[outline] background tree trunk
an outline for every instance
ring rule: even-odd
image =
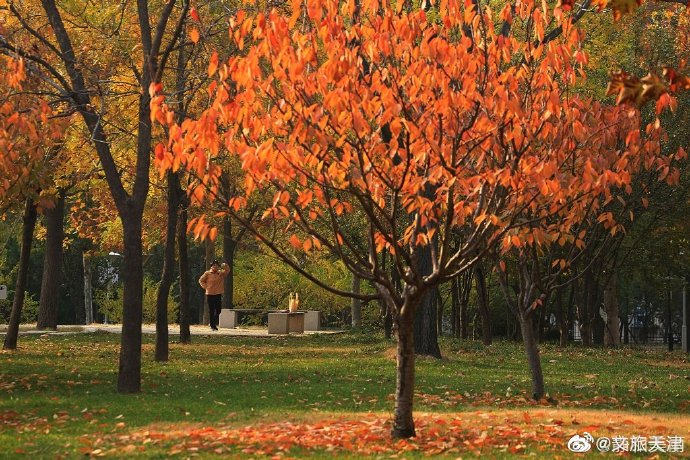
[[[357,328],[361,327],[361,300],[356,298],[351,298],[351,324],[353,328]],[[360,293],[360,278],[353,274],[352,277],[351,292],[358,294]]]
[[[620,346],[620,325],[617,284],[617,277],[615,273],[609,278],[604,291],[604,308],[607,316],[606,329],[604,340],[604,345],[614,347]]]
[[[393,336],[393,330],[395,317],[397,313],[392,304],[385,302],[382,298],[379,301],[382,311],[384,335],[386,339],[391,339]],[[390,271],[391,275],[391,279],[396,290],[396,292],[401,292],[401,277],[394,263],[391,263]],[[383,260],[385,261],[386,256],[384,253]]]
[[[437,312],[436,315],[436,328],[438,336],[443,336],[443,323],[444,311],[445,307],[439,286],[435,286],[432,290],[433,294],[435,298],[435,304]]]
[[[460,332],[461,328],[460,323],[461,318],[460,315],[460,308],[459,277],[456,277],[451,280],[451,310],[450,314],[451,318],[450,322],[451,324],[451,333],[452,337],[459,338],[461,337]]]
[[[232,233],[232,221],[228,215],[224,220],[223,245],[223,258],[227,265],[229,272],[224,281],[224,293],[222,299],[222,308],[227,309],[232,309],[234,304],[233,292],[234,290],[234,260],[237,243],[233,238]]]
[[[476,282],[477,300],[478,309],[480,314],[482,325],[482,341],[484,345],[491,345],[492,341],[492,324],[488,296],[488,289],[486,281],[486,278],[482,264],[478,263],[474,269],[474,273]]]
[[[63,266],[65,266],[64,272],[71,274],[66,278],[68,295],[70,304],[73,309],[74,316],[74,320],[73,324],[81,325],[85,324],[84,288],[83,259],[83,253],[84,249],[82,240],[77,240],[76,244],[73,246],[73,250],[65,253],[63,257]]]
[[[414,331],[414,347],[417,354],[432,356],[437,358],[441,358],[440,348],[438,344],[438,334],[436,322],[436,316],[437,312],[433,290],[428,290],[423,296],[418,308],[417,309],[413,327]],[[431,250],[429,245],[419,248],[419,273],[423,276],[431,273],[432,268],[431,263]]]
[[[177,174],[170,171],[167,174],[167,221],[163,265],[160,283],[158,287],[156,305],[156,334],[155,361],[168,361],[169,357],[168,308],[168,300],[171,286],[173,281],[175,268],[175,244],[177,228],[177,216],[179,205],[178,193],[179,185],[179,179]]]
[[[82,255],[84,282],[84,298],[85,320],[86,325],[92,324],[94,322],[93,307],[93,298],[92,275],[92,269],[90,255],[84,250]]]
[[[56,329],[58,321],[58,310],[62,269],[64,225],[65,191],[60,191],[55,201],[55,208],[45,210],[46,237],[43,269],[37,327],[39,329]]]
[[[593,299],[593,278],[590,267],[585,272],[583,279],[583,290],[582,301],[578,309],[578,317],[580,329],[580,333],[583,346],[592,346],[592,318],[591,314]]]
[[[30,255],[37,215],[36,206],[31,198],[27,198],[25,202],[25,208],[23,217],[22,234],[22,239],[18,272],[9,324],[5,338],[3,349],[10,350],[15,350],[17,346],[18,335],[22,309],[24,301],[28,274],[29,269]]]
[[[183,203],[183,207],[180,211],[177,230],[178,234],[178,259],[179,265],[180,287],[179,319],[180,327],[180,343],[191,344],[190,321],[190,278],[188,260],[188,250],[186,229],[187,227],[187,216],[186,203]]]
[[[213,261],[215,258],[215,252],[214,243],[209,237],[204,241],[205,257],[205,269],[209,270]],[[209,306],[204,295],[204,304],[202,316],[201,320],[202,324],[206,325],[210,325],[210,321]]]

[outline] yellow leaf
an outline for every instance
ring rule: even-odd
[[[208,75],[209,77],[213,76],[216,72],[218,67],[218,62],[219,60],[217,52],[214,52],[211,57],[208,69]]]
[[[190,31],[189,35],[191,40],[194,44],[197,44],[200,38],[200,34],[198,30],[199,29],[194,28]]]

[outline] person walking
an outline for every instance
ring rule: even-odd
[[[211,330],[217,330],[222,302],[222,295],[224,291],[224,281],[229,273],[229,268],[226,263],[219,264],[218,260],[214,260],[211,264],[210,269],[203,273],[199,280],[199,284],[205,291],[207,301],[209,309],[210,324]]]

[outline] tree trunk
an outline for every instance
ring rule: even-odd
[[[438,333],[436,325],[436,316],[437,312],[433,290],[429,289],[423,296],[417,309],[414,324],[414,336],[415,352],[418,354],[432,356],[440,359],[441,355],[440,348],[438,344]],[[432,269],[431,254],[431,247],[428,245],[419,249],[418,269],[421,276],[430,274]],[[435,242],[431,244],[437,244],[437,240]]]
[[[158,288],[156,304],[156,335],[155,360],[161,362],[168,361],[169,357],[168,308],[168,300],[171,286],[174,278],[175,262],[175,243],[177,228],[178,198],[179,181],[177,173],[168,170],[167,177],[167,222],[163,266],[161,278]]]
[[[609,279],[604,292],[604,306],[607,317],[606,326],[606,330],[604,338],[604,344],[607,346],[616,347],[620,345],[620,329],[619,308],[617,296],[617,278],[615,272]]]
[[[455,338],[460,338],[460,313],[459,288],[459,284],[458,277],[456,277],[451,280],[451,309],[450,314],[451,318],[450,322],[451,328],[451,336]]]
[[[22,239],[18,272],[9,324],[5,338],[3,349],[10,350],[15,350],[17,346],[17,342],[22,309],[24,301],[29,267],[31,247],[33,242],[33,237],[37,216],[36,206],[30,197],[25,202],[22,231]]]
[[[124,234],[124,257],[120,275],[123,281],[123,315],[118,383],[118,393],[138,393],[141,388],[141,351],[142,331],[143,269],[142,222],[142,215],[138,212],[133,210],[128,213],[122,213],[121,217]]]
[[[391,339],[393,335],[394,322],[397,315],[397,313],[393,306],[382,299],[378,299],[382,310],[384,335],[386,339]],[[401,292],[401,277],[394,263],[391,263],[390,274],[391,272],[391,279],[396,290],[396,292]],[[384,252],[383,259],[385,263],[386,256]]]
[[[592,319],[590,310],[594,307],[590,306],[593,301],[592,297],[593,285],[593,278],[591,273],[591,269],[588,268],[583,278],[583,285],[584,283],[583,291],[582,302],[578,311],[578,316],[580,327],[580,332],[583,346],[592,346]]]
[[[83,251],[82,255],[84,282],[84,298],[85,320],[85,324],[89,325],[94,322],[93,309],[93,298],[92,275],[92,269],[90,255],[85,251]]]
[[[209,237],[204,241],[205,255],[205,269],[209,270],[214,259],[215,259],[214,243]],[[202,316],[202,324],[206,325],[210,325],[210,321],[209,306],[204,295],[204,306]]]
[[[532,315],[525,316],[521,313],[519,320],[525,349],[529,364],[532,383],[532,397],[536,400],[540,400],[545,394],[545,390],[544,381],[539,352],[534,333],[534,328]]]
[[[414,324],[415,346],[416,354],[431,356],[441,359],[441,355],[440,348],[438,344],[438,333],[436,323],[436,316],[437,312],[434,291],[429,289],[424,296],[417,311]]]
[[[557,299],[558,313],[559,341],[559,346],[563,347],[567,346],[568,338],[569,325],[568,318],[568,312],[564,309],[563,300],[563,289],[559,289],[556,295]],[[570,291],[570,297],[569,304],[572,304],[572,298],[574,291],[574,286],[575,285],[571,284]]]
[[[481,263],[478,263],[474,269],[476,283],[477,299],[482,325],[482,343],[487,346],[492,344],[492,328],[491,315],[488,298],[488,291],[485,274]]]
[[[222,309],[232,309],[234,304],[233,292],[234,290],[234,260],[237,243],[233,238],[232,233],[232,222],[229,216],[227,216],[224,221],[223,244],[223,258],[227,265],[229,272],[224,281],[224,292],[222,300]]]
[[[416,435],[413,417],[413,402],[415,379],[415,352],[413,319],[414,311],[407,310],[408,314],[396,316],[397,353],[396,378],[395,404],[392,434],[393,438],[410,438]],[[406,308],[411,307],[407,304]]]
[[[432,290],[433,294],[435,298],[435,304],[437,312],[436,315],[436,327],[438,337],[443,336],[443,324],[444,308],[444,304],[440,289],[437,285]]]
[[[180,343],[188,344],[191,343],[190,323],[190,280],[188,260],[188,249],[186,229],[187,225],[187,211],[184,207],[180,212],[177,229],[178,235],[178,250],[180,285],[179,321],[180,325]]]
[[[70,273],[71,276],[67,277],[68,289],[70,303],[74,310],[74,320],[73,324],[85,324],[84,289],[84,281],[83,268],[81,265],[83,258],[83,241],[78,240],[76,245],[72,246],[72,250],[64,254],[67,260],[63,263],[68,267],[80,266],[73,273],[74,267],[65,273]]]
[[[45,250],[37,327],[39,329],[56,329],[58,320],[58,309],[61,279],[63,251],[65,194],[61,190],[55,202],[55,208],[45,210],[46,237]]]
[[[351,298],[351,325],[353,328],[357,328],[361,327],[361,300],[356,298]],[[351,288],[353,293],[358,294],[360,293],[360,278],[353,274]]]

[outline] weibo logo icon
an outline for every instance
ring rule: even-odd
[[[587,452],[591,450],[594,439],[587,431],[581,436],[576,434],[568,441],[567,445],[570,451],[578,453],[583,453]]]

